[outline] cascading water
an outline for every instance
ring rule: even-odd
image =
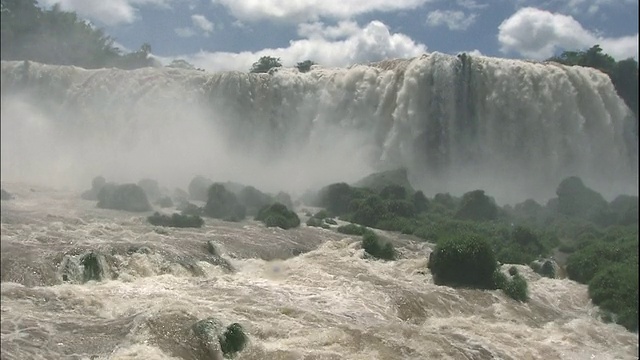
[[[112,69],[92,70],[18,62],[2,62],[3,126],[18,115],[3,110],[11,94],[28,93],[31,104],[44,113],[52,130],[60,135],[60,150],[70,162],[101,162],[102,167],[84,175],[83,181],[111,166],[134,176],[142,160],[131,166],[125,159],[135,162],[144,149],[157,154],[158,167],[175,168],[175,173],[186,173],[180,183],[205,170],[235,167],[221,159],[233,156],[268,175],[271,187],[287,185],[297,192],[332,181],[353,180],[375,170],[406,167],[413,183],[430,194],[483,189],[500,201],[520,201],[526,198],[552,198],[551,190],[564,178],[576,174],[608,198],[623,193],[637,194],[638,177],[635,120],[606,75],[593,69],[464,55],[456,57],[436,53],[409,60],[397,60],[342,69],[317,69],[305,74],[286,68],[272,74],[211,73],[163,68],[126,71]],[[16,152],[8,145],[3,147],[4,173],[11,177],[10,165]],[[237,169],[222,175],[241,181],[253,176]],[[86,158],[77,159],[78,147]],[[318,165],[311,171],[308,166],[311,161]],[[162,142],[162,149],[152,145]],[[100,147],[100,156],[93,154]]]
[[[150,213],[131,213],[96,208],[96,203],[79,197],[95,175],[102,174],[110,181],[129,182],[151,176],[164,185],[184,187],[195,174],[254,185],[268,191],[299,191],[337,181],[353,181],[377,169],[406,167],[413,184],[429,193],[483,189],[498,200],[521,201],[529,197],[544,198],[566,175],[577,175],[606,196],[637,192],[637,140],[634,120],[606,76],[594,70],[489,58],[433,54],[410,60],[396,60],[342,69],[316,69],[304,74],[284,68],[272,74],[208,73],[176,69],[96,70],[22,62],[1,62],[2,187],[15,196],[1,202],[2,359],[206,359],[201,342],[192,336],[193,325],[214,317],[223,325],[239,322],[251,340],[238,359],[635,359],[638,355],[638,335],[599,319],[599,310],[590,303],[587,287],[569,280],[543,278],[525,266],[517,266],[529,283],[530,301],[521,304],[498,292],[436,286],[426,266],[432,245],[402,235],[383,232],[400,252],[397,262],[367,260],[357,238],[318,228],[272,229],[250,220],[235,224],[206,218],[203,229],[156,228],[145,221]],[[57,185],[77,185],[78,191]]]

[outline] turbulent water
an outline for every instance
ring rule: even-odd
[[[271,75],[234,72],[214,73],[164,68],[151,68],[129,71],[113,69],[91,70],[24,62],[2,62],[2,131],[2,159],[4,180],[37,180],[43,167],[50,174],[49,181],[80,181],[85,185],[95,174],[118,177],[123,181],[148,177],[184,184],[197,173],[253,184],[258,172],[264,189],[302,191],[334,181],[356,180],[372,171],[407,166],[412,182],[431,196],[438,192],[460,193],[481,188],[501,202],[521,201],[527,198],[548,199],[563,178],[574,175],[581,177],[587,184],[610,199],[621,193],[638,194],[638,144],[635,119],[604,73],[586,68],[483,57],[453,56],[435,53],[413,59],[389,61],[343,69],[315,69],[302,75],[294,69],[282,69]],[[39,165],[25,170],[25,162]]]
[[[638,336],[619,326],[599,322],[597,309],[589,302],[587,287],[568,280],[542,278],[525,267],[518,266],[529,282],[531,299],[526,305],[510,299],[499,291],[460,290],[434,285],[426,266],[430,245],[383,232],[395,243],[401,254],[399,261],[385,262],[366,259],[357,239],[329,230],[304,227],[292,230],[268,229],[253,220],[237,224],[208,220],[202,229],[158,229],[146,223],[144,215],[97,209],[94,202],[79,199],[79,194],[4,182],[1,186],[15,193],[16,199],[2,202],[1,247],[2,264],[1,359],[196,359],[183,333],[197,320],[214,315],[224,323],[239,322],[246,328],[251,342],[237,359],[632,359],[638,357]],[[104,280],[84,282],[71,276],[64,281],[61,275],[84,271],[73,259],[90,252],[99,255]],[[221,254],[218,260],[207,252],[207,241],[213,241]]]
[[[90,70],[25,62],[2,62],[1,151],[2,187],[16,197],[1,204],[1,355],[2,359],[201,359],[190,330],[195,321],[212,316],[227,324],[238,322],[246,328],[251,342],[239,359],[635,359],[638,355],[638,336],[616,325],[603,323],[588,298],[587,287],[565,279],[542,278],[526,267],[518,267],[529,282],[531,301],[522,305],[498,291],[457,290],[434,285],[426,265],[431,245],[398,235],[386,234],[400,251],[399,261],[385,262],[365,259],[358,239],[320,228],[268,229],[256,222],[229,223],[208,219],[202,229],[163,229],[150,226],[143,215],[102,209],[79,196],[96,174],[117,182],[135,182],[144,177],[158,179],[161,185],[184,187],[195,174],[253,185],[263,190],[298,192],[337,181],[354,181],[374,170],[406,167],[413,185],[429,194],[484,189],[499,202],[553,197],[553,190],[566,175],[579,175],[587,185],[609,197],[623,193],[636,194],[638,179],[636,122],[604,73],[584,68],[477,57],[457,57],[438,54],[335,70],[318,68],[304,74],[285,68],[271,74],[215,73],[164,68],[127,71],[112,69]],[[219,255],[208,252],[209,242],[217,247]]]

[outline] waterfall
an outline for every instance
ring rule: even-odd
[[[434,53],[418,57],[343,68],[317,68],[305,74],[293,69],[281,69],[270,75],[233,72],[209,73],[167,68],[148,68],[129,71],[114,69],[89,70],[24,62],[2,62],[2,174],[9,179],[23,165],[39,159],[39,166],[58,166],[49,172],[63,174],[81,165],[84,184],[99,173],[110,172],[138,176],[172,177],[183,184],[198,173],[260,185],[266,189],[279,187],[293,192],[335,181],[351,181],[377,170],[407,167],[412,184],[432,195],[438,192],[460,193],[481,188],[500,201],[521,201],[527,198],[545,199],[554,196],[553,190],[565,176],[578,175],[590,186],[609,198],[621,193],[638,194],[638,140],[633,131],[636,121],[606,74],[587,68],[467,55],[454,56]],[[43,141],[56,148],[52,151],[36,151],[38,130]],[[30,154],[18,141],[31,140]],[[38,118],[37,122],[23,120],[27,117]]]

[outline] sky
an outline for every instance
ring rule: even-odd
[[[151,45],[153,55],[165,64],[175,59],[183,59],[208,71],[247,70],[262,56],[272,56],[280,58],[284,66],[294,66],[297,62],[311,60],[325,67],[341,67],[393,58],[409,58],[432,52],[455,54],[462,52],[479,55],[536,60],[544,60],[565,50],[581,50],[599,44],[605,52],[620,60],[631,57],[638,58],[638,0],[345,0],[37,0],[42,7],[47,8],[58,2],[64,10],[74,11],[111,36],[122,50],[135,51],[145,42]]]

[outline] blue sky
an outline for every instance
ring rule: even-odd
[[[137,50],[144,41],[151,44],[154,55],[165,63],[179,57],[207,70],[247,70],[261,55],[279,56],[286,67],[301,61],[310,59],[324,66],[344,66],[389,58],[410,57],[433,51],[454,54],[463,51],[490,56],[542,60],[565,49],[583,49],[598,43],[605,51],[619,59],[638,56],[638,0],[363,0],[61,0],[37,0],[44,8],[60,2],[62,9],[74,11],[113,37],[118,45],[127,50]]]

